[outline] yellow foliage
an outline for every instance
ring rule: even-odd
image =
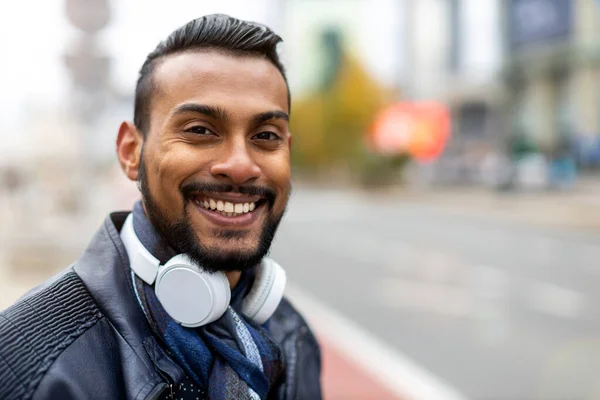
[[[348,56],[344,56],[334,82],[325,90],[313,93],[306,97],[294,102],[291,126],[294,137],[293,160],[295,164],[310,168],[316,168],[334,165],[357,163],[364,154],[364,137],[378,111],[392,100],[392,92],[384,88],[371,78],[357,60]]]

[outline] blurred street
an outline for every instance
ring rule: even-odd
[[[395,197],[360,195],[342,191],[317,191],[304,189],[295,191],[286,221],[281,228],[273,254],[287,269],[292,281],[316,298],[343,314],[468,398],[479,399],[568,399],[595,398],[600,355],[600,320],[596,305],[600,296],[597,292],[600,271],[592,261],[600,258],[600,235],[562,228],[548,229],[532,223],[500,220],[492,216],[459,214],[435,206],[406,203]],[[400,381],[399,386],[413,384]]]

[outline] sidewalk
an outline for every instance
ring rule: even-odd
[[[427,206],[448,211],[460,215],[473,215],[515,222],[535,224],[543,226],[592,230],[600,230],[600,190],[594,189],[561,193],[551,192],[529,193],[499,193],[484,189],[445,189],[413,191],[403,190],[397,190],[391,194],[399,203],[415,204]]]
[[[588,178],[581,178],[573,189],[565,192],[554,191],[526,192],[498,192],[493,189],[480,186],[430,186],[426,187],[410,186],[394,186],[378,188],[364,188],[355,184],[320,181],[312,181],[298,180],[294,182],[294,190],[311,190],[349,194],[368,202],[379,202],[388,205],[392,202],[400,206],[403,204],[429,207],[462,216],[478,216],[508,221],[552,227],[593,230],[600,230],[600,178]]]
[[[417,206],[425,206],[462,216],[475,216],[552,227],[594,230],[600,230],[600,178],[582,178],[573,189],[565,192],[553,191],[527,192],[498,192],[493,189],[480,186],[428,186],[424,187],[414,186],[394,186],[368,189],[354,184],[340,184],[321,182],[295,181],[295,189],[320,190],[325,192],[346,193],[369,202],[380,202],[388,206],[391,202],[400,206],[403,204]]]

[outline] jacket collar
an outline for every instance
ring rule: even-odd
[[[180,368],[169,361],[161,347],[157,344],[147,320],[135,297],[131,278],[129,261],[125,247],[120,237],[119,232],[129,212],[115,212],[105,219],[104,223],[95,235],[80,259],[75,264],[73,268],[82,280],[88,290],[95,299],[100,309],[136,354],[148,368],[148,373],[156,376],[156,367],[164,371],[166,362],[171,379],[176,382],[181,378],[183,373]]]

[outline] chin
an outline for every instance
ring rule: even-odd
[[[243,259],[257,254],[257,246],[241,246],[238,244],[231,243],[229,246],[227,243],[222,243],[208,248],[210,253],[214,255],[219,258],[223,259],[236,260],[241,258]]]
[[[234,262],[241,260],[255,259],[265,254],[267,249],[262,246],[260,240],[248,237],[243,238],[231,237],[220,237],[213,240],[200,242],[201,247],[205,249],[205,255],[207,255],[211,258],[220,260],[223,262]]]
[[[226,249],[234,251],[239,250],[247,250],[258,249],[260,242],[260,233],[248,230],[220,229],[212,229],[208,236],[198,235],[198,239],[208,247],[214,249]]]
[[[202,266],[207,270],[215,272],[217,271],[224,272],[240,271],[242,272],[251,268],[259,264],[264,256],[253,251],[225,251],[227,250],[213,253],[212,252],[210,260],[204,260],[208,262]]]

